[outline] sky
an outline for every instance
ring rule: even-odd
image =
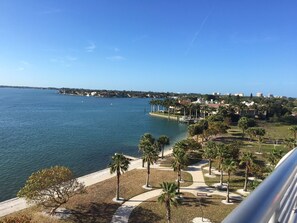
[[[265,95],[270,94],[297,97],[297,1],[292,0],[153,0],[8,0],[0,0],[0,85],[52,87],[71,87],[76,88],[130,90],[195,93],[242,93],[247,94],[261,92]]]

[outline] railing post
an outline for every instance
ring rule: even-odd
[[[274,213],[268,223],[279,223],[278,220],[280,213],[280,206],[279,206]]]

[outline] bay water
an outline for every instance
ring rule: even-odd
[[[17,192],[24,184],[31,173],[43,168],[47,168],[56,165],[63,165],[69,167],[77,177],[103,169],[107,167],[112,155],[117,151],[132,156],[140,156],[137,145],[142,134],[149,132],[156,138],[163,134],[169,136],[172,143],[177,141],[186,136],[187,125],[178,122],[150,116],[149,99],[129,98],[102,98],[61,95],[55,90],[26,89],[12,88],[0,88],[0,201],[15,197]]]

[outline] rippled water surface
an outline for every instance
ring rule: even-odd
[[[54,90],[19,89],[5,88],[0,88],[0,201],[15,197],[17,192],[31,173],[39,169],[56,165],[64,165],[70,167],[78,177],[107,167],[112,153],[121,152],[134,156],[139,156],[137,146],[140,136],[149,131],[156,137],[162,134],[168,135],[173,142],[186,135],[186,125],[164,119],[149,116],[149,99],[136,99],[100,98],[60,95]]]

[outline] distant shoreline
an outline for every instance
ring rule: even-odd
[[[25,89],[29,89],[50,90],[54,90],[58,91],[59,94],[77,96],[81,96],[105,98],[162,98],[175,97],[179,95],[178,93],[168,92],[162,92],[144,91],[122,90],[114,90],[98,89],[94,89],[72,88],[67,88],[61,87],[63,88],[51,87],[41,87],[19,86],[14,86],[0,85],[0,88],[6,88]]]
[[[0,85],[0,88],[12,88],[27,89],[33,89],[48,90],[58,90],[61,88],[51,87],[38,87],[22,86],[12,86]]]

